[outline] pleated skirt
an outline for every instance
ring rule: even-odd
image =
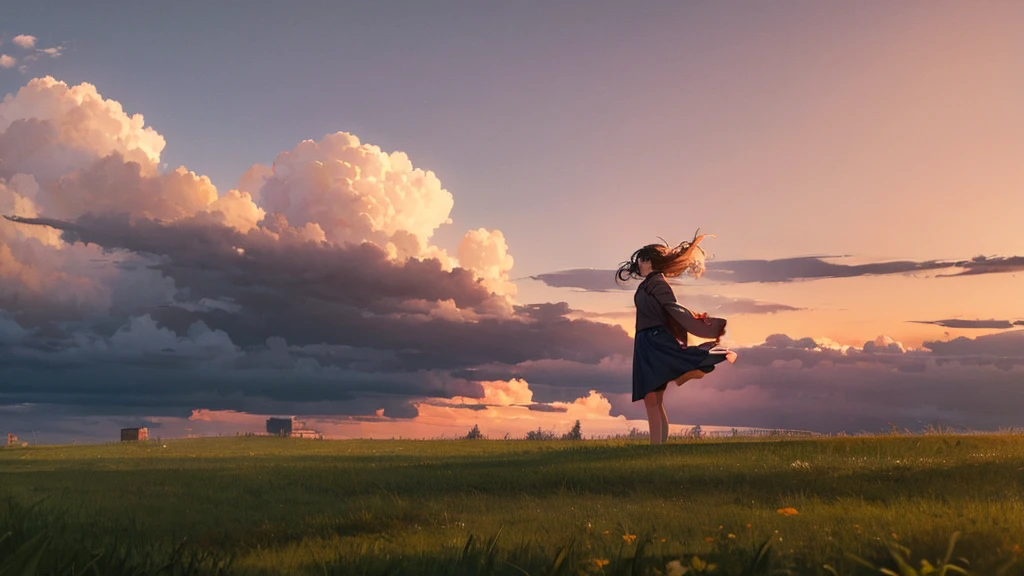
[[[709,342],[696,346],[683,347],[663,325],[638,331],[634,341],[633,368],[633,402],[641,400],[650,392],[665,388],[668,383],[689,371],[698,370],[708,373],[713,371],[716,364],[728,360],[730,352],[726,349]]]

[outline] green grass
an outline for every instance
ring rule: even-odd
[[[702,561],[711,561],[717,574],[878,574],[862,562],[899,571],[896,553],[920,570],[922,560],[943,564],[952,535],[960,533],[948,563],[977,574],[1021,573],[1015,561],[1024,542],[1024,435],[863,437],[775,441],[726,440],[675,442],[659,447],[632,441],[320,441],[257,437],[198,439],[82,446],[47,446],[0,449],[0,498],[8,499],[8,511],[0,516],[0,554],[24,556],[34,534],[50,539],[40,566],[58,567],[100,558],[108,573],[147,573],[167,564],[182,573],[214,572],[218,563],[231,574],[296,573],[327,574],[655,574],[676,559],[693,574]],[[796,516],[777,513],[782,508],[796,508]]]

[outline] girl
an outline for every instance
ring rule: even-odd
[[[669,425],[662,397],[669,381],[681,385],[688,380],[701,378],[724,360],[735,362],[736,354],[718,345],[725,332],[726,320],[692,312],[678,303],[666,277],[675,277],[687,272],[697,279],[703,274],[705,267],[705,253],[698,245],[706,235],[695,235],[693,242],[683,242],[674,248],[664,244],[647,245],[633,253],[629,261],[622,263],[616,273],[616,279],[623,282],[631,278],[643,278],[634,296],[637,313],[633,360],[633,401],[644,400],[649,422],[651,445],[667,442]],[[687,346],[687,334],[715,341],[696,346]]]

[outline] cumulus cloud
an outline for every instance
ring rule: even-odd
[[[231,190],[217,198],[207,206],[207,210],[217,218],[221,224],[238,230],[242,232],[247,232],[257,227],[266,215],[266,211],[256,205],[249,193],[237,190]],[[322,240],[321,234],[316,234],[315,239]]]
[[[249,181],[265,175],[258,193],[264,208],[269,212],[281,214],[296,227],[314,223],[324,231],[327,240],[335,244],[373,242],[399,257],[438,256],[440,252],[430,247],[429,239],[440,225],[450,222],[449,214],[455,202],[450,192],[444,189],[434,173],[414,167],[406,154],[401,152],[387,153],[376,146],[362,143],[356,136],[345,133],[329,134],[319,141],[305,140],[291,150],[277,155],[270,172],[253,167]]]
[[[22,48],[26,49],[30,49],[34,48],[37,40],[36,36],[22,34],[16,36],[12,39],[12,43]]]
[[[588,366],[627,353],[632,342],[621,328],[574,317],[566,304],[518,305],[509,275],[514,262],[502,232],[480,228],[467,231],[454,257],[429,242],[436,228],[449,222],[453,199],[433,173],[413,166],[405,153],[387,153],[344,132],[305,142],[277,156],[272,166],[255,165],[240,178],[237,189],[220,193],[206,177],[183,168],[159,170],[164,137],[88,84],[69,86],[52,78],[34,79],[0,105],[0,212],[0,308],[10,311],[3,324],[3,338],[19,345],[0,349],[0,403],[75,406],[84,414],[123,415],[132,413],[174,418],[196,407],[251,412],[271,406],[296,413],[370,414],[383,408],[394,418],[416,415],[415,402],[458,395],[490,402],[487,393],[516,397],[516,384],[486,386],[453,373],[491,362],[511,366],[549,360]]]
[[[120,354],[131,355],[148,355],[152,354],[207,358],[222,361],[236,356],[239,352],[225,332],[217,330],[211,330],[201,321],[191,324],[184,337],[179,337],[175,332],[159,326],[149,315],[131,318],[128,324],[119,329],[109,338],[99,343],[101,347]]]
[[[0,171],[32,174],[39,180],[55,178],[92,165],[96,160],[115,153],[121,154],[126,161],[139,163],[141,171],[147,174],[155,172],[161,151],[165,146],[165,139],[151,127],[146,127],[142,114],[127,115],[119,102],[101,97],[94,85],[86,83],[70,86],[51,77],[32,79],[15,94],[6,96],[0,106],[0,157],[4,158]]]
[[[873,341],[865,343],[862,349],[865,353],[885,353],[904,354],[906,350],[901,342],[897,341],[886,335],[881,335]]]
[[[77,316],[92,308],[109,306],[116,273],[95,270],[94,259],[102,257],[102,252],[95,247],[65,245],[55,230],[38,227],[15,226],[6,220],[0,220],[0,309],[17,309],[20,315],[32,315],[52,320],[61,317]],[[28,217],[37,216],[38,208],[34,201],[39,186],[30,175],[16,174],[8,180],[0,178],[0,212]]]
[[[17,59],[11,56],[3,53],[0,57],[0,68],[4,68],[7,69],[12,68],[17,65]]]
[[[509,273],[513,266],[514,260],[508,252],[508,248],[503,234],[498,230],[489,230],[480,228],[466,232],[458,248],[457,254],[460,265],[475,271],[487,287],[495,293],[512,296],[516,295],[517,287],[509,280]]]
[[[53,186],[42,188],[48,193],[40,194],[38,201],[42,212],[56,218],[74,218],[88,212],[105,213],[123,213],[162,220],[173,220],[193,215],[210,207],[218,198],[216,189],[207,177],[197,175],[181,167],[166,174],[144,175],[140,163],[126,161],[118,152],[101,159],[88,168],[76,171],[57,180]],[[225,206],[218,206],[219,210],[223,211]]]
[[[533,394],[529,389],[529,385],[525,380],[519,379],[512,380],[482,383],[484,390],[483,403],[504,406],[509,406],[517,404],[527,404],[531,403]]]
[[[609,356],[626,354],[631,342],[622,329],[566,317],[567,305],[522,306],[512,317],[488,316],[489,305],[498,299],[463,269],[443,270],[437,261],[392,261],[383,249],[370,244],[339,246],[291,238],[260,228],[245,233],[193,219],[166,224],[143,219],[89,216],[71,224],[42,220],[85,242],[97,243],[107,250],[127,250],[155,258],[147,268],[163,272],[194,300],[153,309],[151,315],[137,316],[108,336],[78,331],[63,340],[51,341],[45,354],[36,349],[11,352],[0,364],[33,384],[4,394],[11,402],[57,402],[66,398],[69,380],[76,382],[74,398],[95,410],[116,410],[125,402],[123,382],[145,379],[148,392],[131,391],[131,405],[151,411],[181,411],[207,401],[210,408],[248,410],[272,400],[275,406],[342,413],[376,409],[374,395],[387,393],[389,414],[401,415],[414,399],[480,392],[478,383],[446,373],[493,361],[511,364],[550,359],[593,365]],[[403,302],[452,300],[453,309],[474,312],[477,319],[460,322],[403,311]],[[53,368],[62,362],[72,363],[57,380]],[[209,362],[221,360],[214,370]]]
[[[156,170],[165,139],[145,124],[141,115],[127,115],[118,103],[104,98],[88,83],[72,87],[51,78],[34,79],[15,94],[6,96],[0,106],[0,207],[4,214],[31,217],[39,215],[70,218],[92,211],[124,212],[144,216],[171,219],[209,210],[226,224],[246,228],[254,218],[252,207],[241,206],[246,198],[227,195],[220,199],[209,180],[181,168],[164,175]],[[164,281],[152,273],[98,264],[109,259],[100,248],[65,243],[42,228],[14,227],[6,220],[0,222],[0,276],[4,281],[0,290],[0,307],[17,307],[20,314],[45,319],[73,318],[118,306],[113,296],[126,294],[124,282],[141,289],[140,278],[148,276],[155,292],[163,292]],[[145,265],[145,259],[128,256],[123,264]]]
[[[820,347],[814,339],[806,337],[795,340],[789,336],[784,334],[773,334],[768,336],[762,346],[773,348],[786,348],[806,350],[813,350]]]
[[[240,314],[210,314],[206,321],[250,341],[277,335],[297,343],[368,343],[407,350],[402,356],[405,362],[417,367],[473,364],[491,358],[515,361],[551,357],[585,358],[596,362],[605,355],[629,348],[628,338],[620,328],[564,317],[569,308],[552,305],[558,312],[541,315],[535,307],[520,308],[512,318],[503,314],[504,299],[490,292],[467,269],[445,270],[437,260],[391,261],[384,250],[371,244],[339,246],[314,243],[261,229],[246,233],[190,222],[168,225],[151,222],[84,218],[64,229],[83,241],[114,248],[158,255],[162,262],[153,266],[171,277],[179,287],[187,288],[193,297],[226,298],[244,308]],[[445,308],[449,313],[428,313]]]

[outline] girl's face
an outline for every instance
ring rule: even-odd
[[[642,258],[638,260],[640,276],[645,277],[654,269],[650,261]]]

